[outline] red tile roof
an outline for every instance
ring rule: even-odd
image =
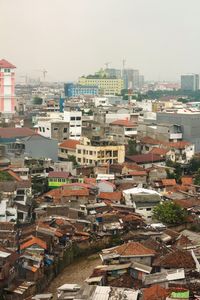
[[[40,246],[41,248],[46,249],[47,249],[47,245],[45,241],[44,241],[39,238],[32,236],[29,240],[20,245],[20,250],[22,250],[30,247],[31,246],[36,244]]]
[[[69,139],[65,141],[58,146],[61,148],[74,149],[74,150],[76,149],[76,145],[79,145],[80,143],[80,141]]]
[[[174,179],[163,179],[161,180],[163,185],[164,186],[176,186],[176,180]]]
[[[128,156],[126,156],[127,159],[133,161],[137,163],[151,163],[156,162],[165,161],[165,158],[161,157],[161,156],[156,154],[152,154],[148,153],[149,154],[143,154]]]
[[[147,172],[145,171],[132,171],[127,173],[130,175],[133,176],[147,176]]]
[[[158,257],[153,263],[154,266],[158,266],[166,268],[179,268],[194,269],[196,266],[195,262],[190,252],[185,250],[176,249],[175,251],[169,253],[162,257]]]
[[[13,69],[17,67],[15,66],[6,60],[5,59],[1,59],[0,62],[0,68],[8,68]]]
[[[99,193],[98,198],[103,199],[114,201],[120,201],[122,196],[122,194],[119,190],[119,192],[100,192],[100,195]]]
[[[159,285],[155,284],[148,288],[145,288],[143,291],[143,295],[142,300],[159,300],[166,299],[166,298],[168,294],[167,290]]]
[[[70,173],[69,172],[55,171],[51,171],[50,173],[49,171],[48,178],[63,178],[65,179],[70,177]]]
[[[87,184],[92,184],[96,185],[96,178],[89,178],[85,177],[84,179],[84,183]]]
[[[162,156],[166,155],[169,151],[169,149],[159,148],[158,147],[154,147],[149,153],[153,154],[157,154]]]
[[[181,180],[182,184],[185,185],[192,185],[193,183],[193,178],[191,177],[182,177]]]
[[[177,142],[172,142],[166,143],[164,144],[170,148],[180,149],[184,149],[188,146],[192,145],[192,144],[186,141],[181,141]]]
[[[140,141],[141,144],[158,145],[162,144],[162,141],[157,140],[147,136],[140,139]]]
[[[24,127],[22,128],[0,128],[0,138],[11,138],[24,137],[31,136],[36,134],[36,132],[29,128]]]
[[[129,242],[122,245],[116,247],[109,252],[118,254],[122,256],[153,256],[155,255],[155,251],[151,250],[152,249],[147,248],[140,243],[138,242]]]
[[[117,120],[111,123],[111,125],[116,125],[128,127],[136,127],[136,123],[134,123],[129,120],[125,120],[127,119],[123,120]]]

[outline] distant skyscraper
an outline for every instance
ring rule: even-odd
[[[7,61],[3,59],[1,60],[0,61],[0,112],[9,114],[15,112],[15,74],[14,70],[16,67]]]
[[[104,70],[106,71],[105,72],[108,78],[115,78],[120,79],[121,77],[121,70],[112,68],[108,68]]]
[[[124,82],[124,87],[127,89],[139,89],[140,85],[139,74],[139,70],[129,69],[125,69],[122,71],[122,75]]]
[[[197,74],[188,74],[184,75],[181,75],[181,88],[182,90],[195,91],[199,90],[199,75]]]

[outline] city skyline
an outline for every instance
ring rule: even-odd
[[[180,80],[180,75],[186,73],[200,73],[200,62],[198,62],[198,54],[200,50],[200,45],[198,38],[200,31],[200,23],[198,15],[200,4],[197,0],[190,1],[184,0],[168,1],[150,0],[126,0],[126,3],[118,0],[101,1],[87,0],[83,1],[79,0],[71,1],[60,0],[56,1],[22,0],[15,2],[8,0],[1,0],[0,6],[2,14],[0,22],[1,28],[0,32],[1,44],[1,56],[17,66],[17,78],[26,74],[35,77],[41,77],[41,70],[47,69],[47,80],[54,81],[71,81],[77,80],[79,76],[93,73],[99,69],[104,68],[106,62],[110,62],[110,68],[122,68],[122,59],[126,59],[126,67],[140,70],[147,80],[165,80],[176,81]]]

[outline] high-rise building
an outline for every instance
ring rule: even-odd
[[[15,112],[15,74],[14,70],[16,67],[9,62],[4,59],[3,59],[1,60],[0,61],[0,112],[4,114],[11,114]]]
[[[140,85],[139,74],[139,70],[129,69],[125,69],[122,71],[122,75],[124,82],[124,87],[127,89],[139,89]]]
[[[184,74],[186,75],[181,75],[181,89],[184,90],[191,91],[195,91],[199,90],[199,75],[197,74]]]
[[[106,68],[105,71],[106,74],[108,78],[114,78],[121,79],[121,70],[119,69],[110,68]]]

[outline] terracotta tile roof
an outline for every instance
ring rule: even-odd
[[[122,120],[117,120],[109,124],[114,125],[116,125],[128,127],[136,127],[137,124],[133,122],[129,121],[131,120],[125,120],[127,119],[124,120],[120,119]]]
[[[193,178],[191,177],[182,177],[181,180],[182,184],[185,185],[192,185],[193,183]]]
[[[165,185],[166,187],[169,186],[176,186],[176,180],[174,179],[163,179],[161,180],[164,187]]]
[[[69,140],[66,140],[59,145],[59,148],[74,149],[74,150],[76,149],[76,145],[79,145],[80,143],[80,141],[75,140],[71,139],[67,139]]]
[[[122,256],[153,256],[155,255],[155,251],[148,248],[147,248],[140,243],[138,242],[129,242],[122,245],[116,247],[109,252],[118,254]]]
[[[166,299],[167,295],[168,295],[168,291],[164,288],[159,285],[155,284],[148,288],[143,289],[143,295],[142,300],[161,300]]]
[[[129,214],[122,217],[123,222],[132,222],[143,221],[142,216],[138,216],[133,214]]]
[[[176,231],[168,228],[163,232],[168,235],[173,239],[174,239],[178,238],[179,234],[180,233]]]
[[[147,172],[145,171],[131,171],[127,173],[130,175],[133,176],[147,176]]]
[[[5,59],[1,59],[0,62],[0,68],[8,68],[12,69],[17,68],[15,66],[6,60]]]
[[[22,128],[0,128],[0,138],[11,138],[24,137],[31,136],[37,134],[33,130],[29,128],[24,127]]]
[[[187,209],[190,208],[194,207],[195,206],[199,206],[200,204],[200,200],[196,199],[192,199],[194,198],[190,199],[177,199],[172,201],[174,202],[183,208]]]
[[[161,157],[160,155],[147,153],[148,154],[143,154],[128,156],[126,156],[127,159],[133,161],[137,163],[151,163],[156,162],[165,161],[165,158]]]
[[[100,195],[99,193],[98,198],[103,199],[114,201],[120,201],[122,196],[122,194],[119,190],[119,192],[115,191],[117,192],[100,192]]]
[[[65,179],[70,177],[70,173],[68,172],[55,171],[51,171],[50,173],[49,171],[48,178],[64,178]]]
[[[33,245],[35,245],[35,244],[40,246],[41,248],[46,249],[47,249],[47,245],[45,241],[44,241],[39,238],[32,236],[29,240],[20,245],[20,250],[22,250],[28,248]]]
[[[184,149],[188,146],[193,145],[189,142],[185,141],[181,141],[177,142],[172,142],[166,143],[164,144],[170,148],[180,149]]]
[[[96,178],[89,178],[85,177],[84,179],[84,183],[89,184],[95,184],[96,186]]]
[[[169,149],[159,148],[158,147],[154,147],[149,153],[153,154],[157,154],[163,156],[165,156],[170,150]]]
[[[57,188],[59,189],[54,189],[46,193],[44,196],[52,197],[54,199],[60,199],[60,201],[62,197],[79,196],[89,196],[89,190],[85,188],[69,189]]]
[[[140,139],[140,141],[141,144],[158,145],[162,144],[162,141],[154,139],[150,137],[147,136]]]
[[[76,196],[89,196],[89,190],[87,189],[79,189],[75,190],[63,190],[62,195],[63,197]]]
[[[137,171],[135,170],[139,171],[143,171],[144,170],[143,167],[140,166],[135,163],[128,162],[124,162],[126,163],[123,163],[123,167],[124,167],[130,170]]]
[[[161,257],[159,257],[153,262],[153,266],[158,266],[166,268],[178,268],[193,269],[197,266],[196,265],[192,256],[190,252],[188,251],[177,249],[176,250],[165,255]]]

